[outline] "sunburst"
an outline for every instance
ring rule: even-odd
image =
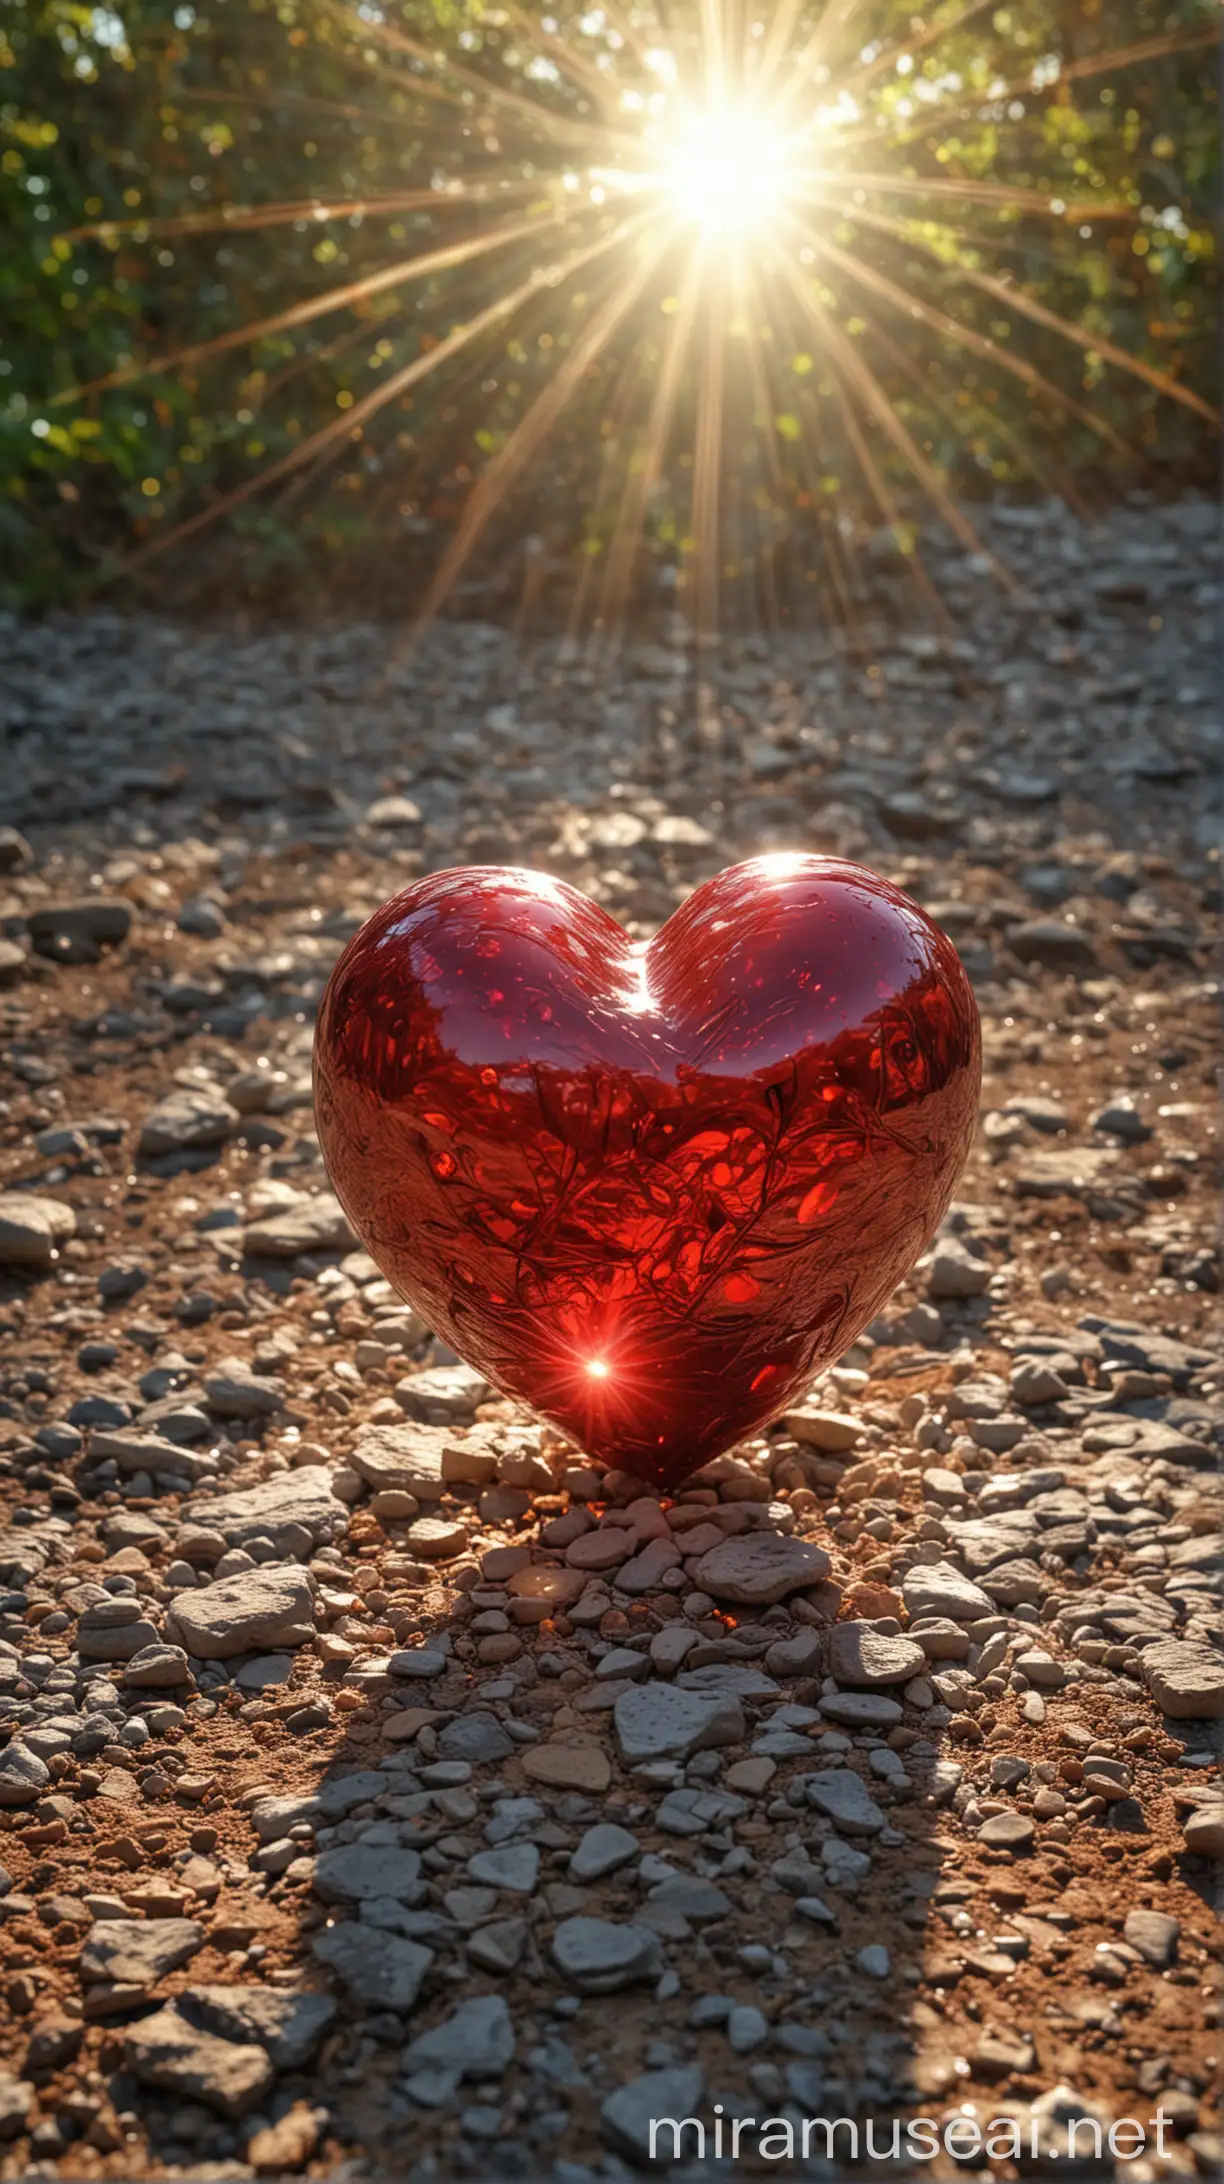
[[[1107,77],[1213,38],[1209,22],[1069,65],[1047,53],[1017,72],[1019,50],[975,0],[956,0],[888,35],[898,11],[883,0],[785,0],[759,15],[746,0],[596,0],[585,11],[530,15],[518,2],[423,21],[415,10],[329,3],[330,51],[386,101],[417,150],[411,185],[266,204],[218,203],[195,214],[131,224],[166,237],[279,226],[330,234],[337,222],[383,223],[383,263],[63,396],[84,403],[139,377],[219,374],[230,355],[253,367],[270,426],[297,397],[296,376],[320,354],[294,348],[309,326],[349,316],[330,353],[380,337],[331,417],[197,506],[156,510],[138,562],[257,502],[312,488],[338,463],[359,480],[377,470],[389,534],[431,477],[456,476],[456,513],[413,618],[435,615],[472,559],[555,474],[559,526],[568,536],[572,619],[614,636],[623,626],[646,551],[662,561],[697,635],[714,630],[746,583],[755,611],[779,612],[773,578],[779,544],[794,541],[821,604],[844,607],[856,502],[910,550],[916,510],[931,510],[970,551],[982,550],[930,429],[933,414],[984,469],[1023,466],[1048,483],[1050,429],[1079,428],[1118,456],[1126,446],[1090,398],[1102,373],[1119,371],[1208,421],[1211,407],[1163,364],[1111,341],[1097,311],[1058,312],[1025,282],[1025,266],[1090,226],[1135,231],[1141,208],[1094,185],[1075,198],[1042,173],[1023,186],[982,173],[957,134],[968,121],[1006,131],[1050,106],[1065,78]],[[1029,397],[1031,431],[997,416],[991,390],[1009,378]],[[179,103],[230,94],[182,81]],[[76,231],[114,243],[117,223]],[[424,243],[397,248],[408,220]]]

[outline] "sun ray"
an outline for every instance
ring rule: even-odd
[[[724,13],[720,0],[700,0],[700,37],[706,105],[708,109],[716,111],[725,104],[727,92],[727,59],[724,34]]]
[[[782,505],[786,490],[774,421],[774,406],[768,381],[759,326],[766,312],[761,280],[740,260],[735,268],[747,331],[744,342],[753,417],[760,435],[767,470],[773,490],[775,508]],[[771,629],[780,626],[780,615],[772,550],[763,550],[761,557],[767,621]]]
[[[294,200],[253,206],[226,204],[196,214],[160,216],[147,214],[126,219],[103,219],[61,232],[64,242],[103,239],[120,234],[145,233],[164,238],[219,231],[242,232],[303,223],[318,225],[353,217],[392,217],[407,211],[471,210],[514,198],[539,197],[541,187],[536,179],[524,180],[507,168],[504,177],[483,177],[477,182],[444,190],[430,187],[375,197]],[[496,196],[490,196],[490,181],[496,181]]]
[[[599,621],[614,643],[620,636],[645,512],[661,472],[664,453],[679,390],[680,372],[688,354],[700,289],[698,264],[691,260],[672,314],[638,459],[625,482],[621,506],[605,565],[599,600]]]
[[[129,564],[133,567],[216,521],[267,488],[311,462],[320,453],[353,438],[379,410],[449,362],[450,358],[520,309],[548,277],[548,270],[536,268],[520,285],[505,292],[481,312],[395,374],[297,448],[162,538],[154,541]],[[624,229],[574,252],[554,271],[563,280],[613,247],[623,234]]]
[[[1087,352],[1094,352],[1217,427],[1220,413],[1194,391],[1096,331],[1090,331],[1043,305],[1015,282],[1002,280],[940,254],[931,241],[919,231],[878,213],[856,205],[852,218],[902,239],[910,246],[932,256],[948,276],[964,281],[1004,305],[1015,310]]]
[[[205,103],[278,112],[285,110],[324,114],[339,119],[377,125],[398,131],[403,129],[403,116],[386,109],[371,108],[357,102],[343,102],[291,91],[283,88],[265,92],[243,89],[181,83],[174,86],[174,105]]]
[[[919,370],[914,356],[873,319],[868,321],[871,337],[895,369],[918,390],[923,400],[937,412],[960,438],[967,438],[976,418],[976,429],[984,428],[1005,442],[1022,472],[1028,474],[1047,492],[1058,498],[1056,481],[1031,442],[1023,443],[987,401],[979,401],[972,416],[930,385]],[[1062,490],[1068,504],[1087,521],[1087,507],[1072,485]]]
[[[812,78],[840,34],[844,31],[863,4],[865,0],[828,0],[815,29],[799,53],[788,56],[787,67],[788,84],[780,101],[783,110],[790,110],[801,96],[810,96]]]
[[[513,243],[534,240],[559,226],[556,214],[550,214],[501,230],[477,235],[363,277],[257,321],[253,321],[144,364],[136,364],[63,392],[52,399],[59,403],[75,401],[155,375],[162,375],[311,322],[319,316],[360,303],[386,291],[463,265]]]
[[[619,108],[619,92],[601,73],[597,66],[555,34],[532,20],[526,9],[518,4],[518,0],[500,0],[506,15],[527,39],[579,88],[585,91],[603,111],[615,114]]]
[[[602,576],[598,564],[606,558],[600,547],[601,537],[615,524],[610,514],[624,487],[625,449],[633,444],[637,403],[650,384],[644,340],[632,345],[623,363],[600,424],[602,445],[598,482],[587,519],[587,527],[580,553],[581,565],[567,617],[567,637],[576,643],[585,625],[588,603]],[[589,653],[593,659],[603,650],[602,626],[596,613],[592,618],[589,634]]]
[[[1001,80],[990,87],[989,95],[979,92],[971,99],[952,104],[938,99],[913,116],[913,130],[902,132],[898,140],[903,144],[925,134],[935,124],[945,128],[949,123],[977,118],[984,104],[1000,106],[1013,99],[1057,96],[1061,84],[1125,70],[1132,66],[1217,45],[1220,31],[1213,24],[1182,33],[1172,32],[1122,48],[1113,49],[1060,64],[1056,73],[1035,79],[1034,70],[1010,80]]]
[[[384,18],[357,19],[341,0],[334,0],[333,12],[353,30],[446,75],[465,90],[517,114],[541,132],[571,143],[589,143],[603,140],[593,124],[559,114],[541,102],[502,84],[496,83],[447,54],[440,56]],[[456,98],[445,84],[437,85],[438,94]]]
[[[236,171],[280,174],[255,137],[220,147],[203,196],[161,216],[137,210],[64,229],[55,248],[219,239],[217,263],[232,265],[233,324],[184,344],[181,313],[165,350],[45,399],[63,406],[162,379],[159,407],[204,409],[230,378],[236,420],[253,416],[277,458],[246,478],[238,433],[217,433],[215,498],[195,515],[171,460],[164,477],[188,513],[162,532],[162,501],[130,517],[156,554],[264,492],[301,504],[354,442],[361,450],[330,489],[355,511],[402,493],[403,452],[420,478],[447,476],[426,612],[437,610],[513,492],[546,495],[542,465],[555,461],[568,498],[539,524],[551,541],[570,524],[573,616],[589,615],[606,651],[637,611],[648,543],[663,561],[679,525],[678,601],[698,642],[714,634],[724,605],[756,621],[832,599],[848,626],[871,587],[857,560],[860,499],[901,537],[929,507],[971,553],[982,549],[960,488],[980,467],[1036,466],[1073,423],[1137,476],[1151,394],[1214,422],[1194,344],[1143,306],[1173,245],[1145,207],[1152,257],[1129,256],[1144,168],[1090,157],[1102,118],[1075,175],[1042,148],[1049,100],[1072,106],[1072,83],[1206,46],[1205,24],[1074,58],[1054,30],[1027,55],[1011,20],[985,20],[990,0],[940,0],[922,16],[869,0],[781,0],[768,12],[738,0],[599,0],[537,17],[529,0],[463,16],[347,0],[315,0],[323,72],[304,29],[278,90],[258,70],[236,90],[176,81],[189,39],[168,54],[164,95],[329,117],[311,191],[252,204]],[[308,294],[270,285],[253,247],[227,241],[291,227],[303,236],[274,277],[313,284],[341,250],[347,277]],[[542,246],[560,283],[581,263],[599,264],[582,318],[535,273]],[[1176,213],[1187,267],[1207,252],[1186,192]],[[1127,271],[1103,310],[1089,280],[1106,255]],[[399,394],[428,378],[409,434],[388,413]],[[337,84],[334,65],[362,76],[353,102],[310,96]],[[332,552],[327,501],[314,496],[307,535]],[[382,222],[404,216],[414,234],[389,263]],[[1106,404],[1084,396],[1104,369],[1130,379]],[[343,329],[319,347],[293,337],[331,314]],[[182,287],[207,263],[207,249],[187,252]],[[1074,231],[1105,228],[1091,259]]]
[[[931,45],[959,30],[994,4],[994,0],[965,0],[965,4],[946,16],[938,16],[915,29],[909,38],[896,45],[885,45],[872,59],[849,71],[841,81],[841,87],[852,98],[881,72],[891,69],[895,72],[897,62],[903,58],[911,58]]]
[[[976,269],[957,267],[958,276],[987,295],[1088,352],[1099,354],[1103,360],[1144,381],[1157,391],[1184,406],[1212,425],[1219,424],[1219,413],[1199,395],[1141,357],[1121,347],[1095,330],[1091,331],[1058,314],[1029,295],[1016,283],[1005,282]]]
[[[725,343],[720,337],[719,316],[725,317],[725,300],[717,289],[707,296],[706,309],[709,326],[700,378],[694,438],[691,530],[692,542],[691,584],[693,601],[692,622],[698,643],[711,641],[718,627],[720,470],[722,461],[725,364]]]
[[[842,165],[819,168],[796,168],[795,176],[796,189],[830,187],[840,193],[837,202],[847,218],[855,217],[854,191],[859,190],[928,199],[946,198],[976,205],[995,206],[1005,213],[1030,212],[1051,217],[1051,193],[994,185],[972,178],[934,177],[862,170]],[[1134,221],[1134,207],[1122,200],[1059,201],[1062,209],[1052,217],[1069,224],[1086,218]]]
[[[1149,61],[1218,45],[1219,31],[1216,21],[1211,21],[1200,27],[1179,32],[1172,31],[1134,43],[1130,46],[1081,57],[1060,64],[1054,83],[1065,83],[1123,70]],[[1031,77],[1026,84],[1022,78],[1016,88],[1033,89]],[[1005,95],[1011,95],[1012,89],[1010,85]]]
[[[965,322],[946,313],[816,231],[807,232],[806,244],[816,255],[839,267],[849,278],[893,303],[899,311],[1018,378],[1034,392],[1066,411],[1097,434],[1119,455],[1133,458],[1134,452],[1103,418],[1050,381],[1025,359],[1017,356],[1002,343],[983,336]]]
[[[951,497],[935,469],[913,439],[882,386],[852,342],[790,264],[783,268],[803,309],[807,311],[839,378],[848,386],[895,447],[955,537],[971,553],[981,557],[1003,582],[1009,581],[1000,563],[988,552],[975,529]]]
[[[779,0],[767,33],[760,63],[760,82],[762,90],[767,92],[784,57],[790,54],[791,42],[806,0]]]
[[[658,237],[642,247],[638,265],[625,273],[576,338],[554,376],[486,470],[471,495],[454,536],[428,588],[417,619],[418,628],[430,622],[447,596],[478,540],[516,478],[556,422],[571,399],[588,367],[594,362],[640,296],[666,243]],[[640,215],[621,228],[617,239],[642,238],[646,222]],[[596,255],[593,249],[571,263],[563,278]]]
[[[651,64],[649,58],[652,47],[634,22],[631,13],[619,5],[617,0],[600,0],[602,14],[632,52],[643,71],[649,71]]]
[[[846,436],[885,527],[891,531],[900,550],[907,530],[898,502],[881,471],[859,419],[851,394],[841,373],[835,369],[833,377],[834,394],[841,411]],[[908,569],[928,603],[946,623],[947,617],[920,556],[914,551],[906,556]]]

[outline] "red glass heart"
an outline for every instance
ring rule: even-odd
[[[972,1140],[980,1080],[980,1033],[973,993],[954,947],[909,898],[869,870],[838,860],[801,855],[753,859],[703,884],[643,949],[602,909],[564,883],[534,872],[488,867],[442,871],[412,885],[379,909],[342,953],[324,996],[314,1051],[319,1140],[337,1194],[373,1259],[436,1331],[498,1387],[558,1422],[586,1450],[659,1485],[673,1484],[792,1404],[813,1372],[847,1348],[912,1266],[945,1213]]]

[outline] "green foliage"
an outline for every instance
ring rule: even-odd
[[[529,272],[539,244],[447,270],[164,370],[157,363],[479,230],[485,214],[453,186],[503,174],[513,186],[498,219],[551,217],[566,191],[564,140],[462,84],[510,86],[567,126],[588,119],[582,80],[550,59],[553,15],[530,21],[475,0],[389,0],[385,14],[317,0],[133,0],[0,0],[0,597],[30,605],[73,596],[310,441]],[[866,165],[966,185],[966,197],[889,196],[891,234],[847,204],[828,222],[829,240],[1058,383],[1167,479],[1214,475],[1208,427],[1090,346],[1111,343],[1214,400],[1211,216],[1218,124],[1210,47],[1151,54],[1112,70],[1076,72],[1104,50],[1180,41],[1211,21],[1205,0],[1027,0],[970,17],[942,0],[951,27],[873,77]],[[283,599],[310,568],[368,581],[388,547],[438,559],[477,481],[555,374],[604,293],[582,279],[538,294],[474,349],[335,443],[287,489],[250,498],[166,561],[178,576]],[[871,364],[899,419],[955,491],[1114,486],[1135,476],[1122,453],[942,332],[922,342],[817,251],[810,291]],[[631,394],[643,416],[680,308],[678,278],[599,358],[518,481],[511,536],[533,526],[580,562],[604,554],[641,445],[622,423]],[[753,449],[740,498],[791,527],[818,503],[870,510],[862,470],[814,419],[838,395],[811,325],[779,315],[778,327],[728,319],[728,350],[772,347],[773,391],[743,395]],[[675,432],[642,511],[654,552],[688,537],[696,376],[678,387]],[[987,272],[1084,330],[1087,350],[964,278]],[[871,41],[853,61],[914,38],[910,5],[871,0]],[[557,28],[558,43],[590,60],[616,41],[598,11]],[[914,506],[913,481],[887,438],[876,457],[898,498]],[[969,186],[983,180],[1015,194],[1014,207],[975,209]],[[402,43],[450,57],[441,76]],[[449,104],[428,95],[438,80],[460,88]],[[243,208],[284,208],[259,226]],[[819,9],[799,14],[801,44]]]

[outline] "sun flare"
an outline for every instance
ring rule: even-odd
[[[664,172],[664,187],[679,218],[697,225],[706,236],[726,238],[758,231],[777,218],[785,204],[790,181],[784,144],[764,114],[742,107],[722,107],[695,117],[686,127]]]
[[[928,525],[981,558],[972,487],[1062,491],[1067,446],[1140,461],[1095,390],[1108,369],[1216,424],[1173,352],[1125,347],[1091,284],[1081,246],[1098,231],[1135,284],[1175,245],[1133,189],[1094,173],[1090,128],[1075,100],[1096,98],[1094,81],[1208,44],[1210,23],[1063,59],[1032,44],[1026,22],[958,0],[919,16],[887,0],[786,0],[759,12],[718,0],[601,0],[599,5],[432,10],[411,0],[296,0],[328,25],[325,37],[294,29],[280,79],[252,94],[250,123],[187,208],[153,216],[143,203],[55,239],[56,251],[90,241],[107,252],[155,239],[164,266],[218,233],[216,300],[242,295],[229,323],[52,397],[90,406],[78,429],[94,434],[96,401],[145,377],[166,387],[166,419],[204,417],[237,351],[234,420],[256,436],[225,445],[227,469],[193,503],[190,468],[139,517],[131,568],[231,516],[257,538],[303,521],[298,503],[335,481],[308,526],[330,553],[368,500],[389,537],[428,541],[428,576],[411,595],[414,628],[443,609],[476,554],[502,553],[525,615],[554,580],[567,586],[567,633],[617,645],[640,606],[666,601],[700,643],[727,620],[858,625],[880,571],[908,571],[927,611],[940,611],[919,547]],[[243,204],[234,159],[255,174],[269,105],[287,130],[308,107],[320,194]],[[270,299],[242,237],[265,227],[301,238],[284,256],[303,286]],[[171,133],[221,90],[175,67]],[[1187,268],[1211,243],[1181,220]],[[646,1019],[656,1005],[643,979],[633,1006]],[[600,1358],[574,1363],[594,1383],[608,1375]]]

